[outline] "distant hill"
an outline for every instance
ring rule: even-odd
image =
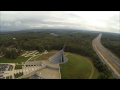
[[[0,34],[11,33],[19,33],[32,32],[44,32],[42,31],[46,32],[50,32],[48,33],[55,32],[53,33],[66,32],[71,32],[76,33],[80,32],[89,33],[87,32],[92,33],[107,33],[112,34],[114,33],[107,32],[95,31],[91,30],[87,30],[73,29],[26,29],[24,30],[15,30],[17,31],[13,30],[15,31],[11,30],[7,31],[8,30],[3,30],[1,31],[0,29]],[[116,33],[115,32],[115,34],[116,34]]]

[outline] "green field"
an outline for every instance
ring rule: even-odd
[[[97,78],[99,74],[99,73],[95,67],[93,65],[92,61],[90,59],[80,55],[72,53],[65,52],[65,56],[66,54],[68,59],[67,63],[60,65],[61,69],[60,67],[61,74],[61,78],[64,79],[89,79],[87,78],[92,79],[90,78],[94,79],[98,79]],[[53,50],[49,52],[47,53],[49,54],[45,54],[37,58],[36,60],[48,60],[48,58],[58,52],[59,51]]]
[[[20,74],[14,74],[15,78],[17,78],[23,75],[23,73],[18,73]]]
[[[67,55],[66,58],[67,56],[68,60],[65,64],[61,64],[60,66],[61,76],[62,79],[92,79],[90,78],[94,79],[98,79],[97,78],[99,74],[99,73],[95,67],[93,65],[92,61],[88,58],[77,54],[66,52],[65,51],[65,55]],[[26,62],[24,61],[28,60],[29,57],[23,57],[20,55],[17,59],[13,59],[12,61],[12,59],[8,59],[3,57],[1,58],[0,56],[0,63],[17,63]],[[49,57],[53,55],[57,52],[59,51],[54,50],[49,52],[47,53],[49,54],[45,54],[41,56],[40,55],[37,59],[36,57],[36,60],[48,60]],[[17,66],[19,67],[15,67],[17,68],[21,68],[21,66]]]
[[[22,69],[22,65],[17,65],[16,64],[15,69]]]
[[[9,79],[9,76],[7,76],[6,79]]]
[[[70,53],[66,53],[64,54],[68,54],[67,57],[68,58],[68,62],[64,64],[60,65],[61,69],[61,78],[64,79],[92,79],[90,78],[94,79],[98,79],[97,78],[99,74],[95,67],[94,68],[93,64],[90,59],[77,54]]]
[[[9,59],[4,57],[0,57],[0,63],[19,63],[19,65],[22,61],[23,62],[27,61],[30,57],[26,57],[20,56],[26,52],[23,52],[22,54],[15,59]],[[32,57],[33,60],[36,59],[36,57],[39,57],[37,56],[33,58]],[[41,54],[39,51],[38,55]],[[31,61],[32,61],[32,60],[31,60]]]
[[[24,62],[30,57],[24,57],[20,55],[20,56],[16,58],[18,59],[9,59],[4,57],[0,57],[0,63],[19,63]]]

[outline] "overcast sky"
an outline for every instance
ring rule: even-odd
[[[66,29],[73,29],[88,30],[103,31],[107,32],[111,32],[120,33],[120,12],[118,11],[0,11],[0,20],[1,30],[16,30],[31,29],[48,28]]]

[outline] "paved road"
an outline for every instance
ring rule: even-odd
[[[92,43],[93,47],[97,54],[104,64],[106,64],[108,67],[112,72],[114,76],[115,77],[120,79],[120,59],[114,55],[111,51],[108,50],[102,45],[100,39],[101,41],[102,34],[99,34],[93,41]]]
[[[90,75],[88,79],[92,79],[92,77],[94,74],[94,68],[91,62],[89,61],[88,61],[90,64],[92,68],[91,74]]]

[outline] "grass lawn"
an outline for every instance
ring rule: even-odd
[[[12,71],[13,70],[13,66],[11,64],[8,69],[8,71]]]
[[[65,55],[67,55],[68,61],[67,63],[60,65],[61,69],[60,68],[61,74],[61,78],[64,79],[89,79],[87,78],[97,79],[97,78],[99,74],[99,73],[95,67],[93,65],[92,61],[90,59],[80,55],[72,53],[65,52]],[[44,54],[41,56],[40,56],[35,60],[48,60],[48,58],[58,52],[59,51],[53,50],[49,52],[47,53],[49,54]]]
[[[9,59],[4,57],[0,57],[0,63],[17,63],[21,64],[21,62],[23,62],[27,61],[30,57],[26,57],[22,56],[20,56],[26,52],[23,52],[22,54],[15,59]],[[36,55],[33,59],[32,57],[33,60],[36,59],[37,56]],[[40,52],[39,52],[38,55],[42,53]],[[32,60],[31,59],[31,61],[32,61]]]
[[[66,53],[69,55],[67,55],[68,61],[67,63],[60,65],[61,69],[61,78],[64,79],[87,79],[91,76],[92,79],[97,79],[97,78],[99,74],[95,67],[94,68],[93,64],[90,59],[77,54],[70,53]],[[93,71],[92,69],[93,66]]]
[[[24,62],[30,57],[24,57],[20,55],[20,56],[16,58],[18,59],[9,59],[4,57],[0,57],[0,63],[19,63]]]
[[[6,79],[9,79],[9,76],[7,76]]]
[[[47,54],[44,54],[36,58],[36,60],[48,60],[49,57],[53,55],[57,52],[59,51],[53,50],[51,51],[49,53],[49,50]]]
[[[22,65],[17,65],[16,64],[15,69],[22,69]]]
[[[92,79],[97,79],[99,75],[99,74],[98,70],[94,67],[94,73],[92,77]]]
[[[21,78],[24,79],[29,79],[29,77],[25,77],[27,78]]]
[[[17,78],[23,75],[23,73],[18,73],[20,74],[14,74],[15,78]]]

